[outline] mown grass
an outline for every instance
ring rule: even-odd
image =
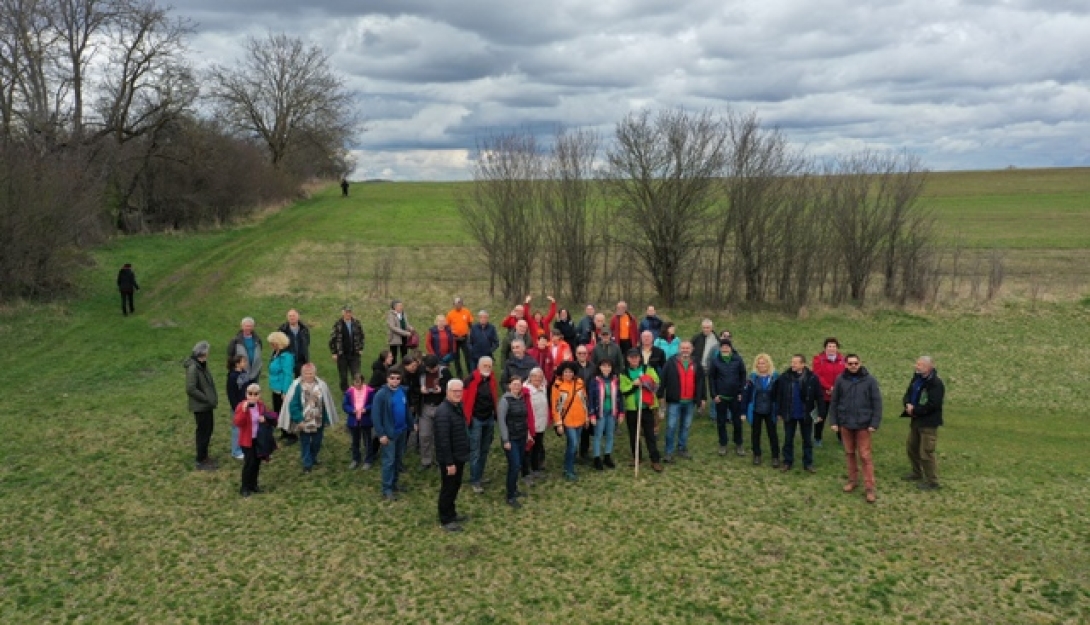
[[[246,227],[194,235],[127,238],[103,249],[80,299],[49,305],[9,307],[0,313],[0,367],[9,374],[0,451],[0,622],[520,622],[1075,623],[1090,620],[1090,532],[1084,520],[1090,497],[1090,426],[1084,407],[1090,399],[1090,307],[1086,302],[1001,305],[979,314],[829,311],[802,320],[768,314],[712,315],[733,330],[741,353],[770,352],[781,368],[793,352],[814,353],[830,333],[861,355],[882,383],[890,413],[875,443],[881,500],[874,506],[840,492],[843,459],[834,443],[817,451],[818,475],[783,474],[715,453],[714,427],[703,417],[694,426],[696,459],[635,480],[626,469],[597,475],[584,466],[577,486],[553,480],[533,489],[526,507],[516,514],[502,505],[502,454],[494,446],[487,474],[494,484],[484,496],[463,492],[460,509],[474,517],[463,535],[447,535],[435,528],[436,475],[410,472],[408,496],[393,506],[379,502],[377,472],[348,472],[348,439],[340,429],[327,438],[322,467],[309,477],[300,473],[296,448],[285,449],[261,473],[269,493],[246,501],[238,498],[238,467],[229,457],[227,408],[218,410],[214,448],[223,468],[212,475],[191,471],[193,421],[185,406],[181,360],[199,339],[210,339],[218,357],[243,315],[254,315],[262,335],[279,323],[286,309],[297,305],[312,324],[322,375],[335,376],[322,351],[326,331],[343,299],[342,240],[350,234],[368,258],[395,249],[403,263],[438,261],[441,279],[418,283],[406,272],[396,286],[417,325],[444,307],[464,265],[447,185],[357,184],[347,202],[330,191]],[[946,489],[926,496],[900,481],[906,423],[894,416],[915,355],[935,355],[949,388],[947,425],[940,433],[940,469]],[[368,357],[378,351],[384,298],[358,277],[350,294],[370,334]],[[112,282],[116,265],[133,261],[143,285],[135,318],[120,318]],[[311,246],[304,271],[285,267],[298,246]],[[553,475],[560,463],[560,440],[546,440]],[[669,311],[691,332],[699,318],[695,312]],[[474,290],[470,306],[504,307]],[[617,457],[627,462],[627,435],[619,434]],[[271,274],[284,280],[276,289],[260,281]]]

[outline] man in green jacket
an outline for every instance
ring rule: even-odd
[[[625,420],[628,425],[630,447],[634,463],[638,453],[637,422],[647,447],[653,470],[657,472],[663,471],[655,434],[655,417],[658,405],[656,394],[660,379],[655,369],[642,363],[642,357],[639,349],[633,348],[626,354],[627,366],[619,377],[619,385],[625,409]]]

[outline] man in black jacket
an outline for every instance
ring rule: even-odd
[[[665,462],[672,463],[675,445],[680,458],[692,459],[687,446],[694,413],[705,408],[705,373],[699,361],[694,355],[692,342],[684,341],[679,344],[679,353],[667,360],[663,368],[662,381],[659,391],[659,396],[666,401],[667,421],[665,436]]]
[[[797,430],[801,429],[803,441],[803,461],[804,469],[811,474],[816,472],[813,466],[813,445],[812,441],[813,413],[824,400],[824,394],[817,376],[813,374],[805,364],[805,356],[796,353],[792,358],[790,368],[783,372],[777,380],[774,390],[778,419],[784,423],[785,431],[785,440],[782,452],[783,463],[781,470],[786,472],[791,470],[794,459],[794,438]]]
[[[922,355],[916,362],[915,373],[903,398],[904,410],[902,416],[910,418],[910,431],[906,446],[908,455],[913,471],[903,478],[908,481],[917,481],[920,490],[935,490],[940,487],[937,476],[937,463],[935,453],[937,442],[937,428],[943,425],[943,405],[945,389],[943,381],[939,378],[931,357]]]
[[[746,456],[743,446],[741,398],[746,382],[746,369],[742,357],[734,352],[730,341],[725,339],[720,341],[719,353],[712,356],[709,363],[708,377],[710,382],[712,399],[715,411],[719,443],[719,455],[726,456],[730,440],[730,434],[726,425],[731,422],[735,444],[735,451],[738,456]]]
[[[828,414],[830,430],[840,434],[847,462],[848,480],[843,489],[847,494],[857,489],[860,467],[863,476],[866,501],[873,504],[876,500],[876,483],[873,464],[872,437],[880,426],[883,412],[883,403],[880,388],[877,381],[862,364],[858,354],[848,354],[845,358],[845,370],[836,380],[833,386]]]
[[[361,361],[361,355],[365,345],[365,337],[361,322],[353,317],[351,306],[345,305],[342,309],[342,318],[336,321],[332,330],[329,345],[333,360],[337,363],[342,393],[346,391],[350,380],[360,373]]]
[[[470,451],[465,418],[462,406],[462,399],[464,388],[462,380],[453,379],[447,385],[446,398],[439,406],[435,414],[435,437],[436,457],[441,477],[441,483],[438,500],[439,523],[445,531],[456,532],[463,530],[460,524],[467,521],[468,517],[458,515],[456,509],[456,500],[461,487],[465,463],[469,457]]]
[[[119,270],[117,278],[117,285],[121,296],[123,317],[131,313],[135,314],[134,305],[134,291],[139,289],[131,264],[127,263]]]
[[[478,361],[484,357],[494,358],[495,351],[499,348],[500,342],[496,328],[489,320],[489,313],[485,310],[480,310],[477,316],[477,321],[472,324],[469,332],[468,345],[471,366],[467,376],[476,370]]]
[[[301,321],[297,310],[292,309],[287,312],[286,321],[279,327],[279,331],[283,333],[289,338],[290,344],[287,350],[293,355],[294,361],[293,374],[297,379],[300,375],[302,366],[310,362],[310,334],[309,327]]]

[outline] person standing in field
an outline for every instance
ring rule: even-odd
[[[372,418],[375,436],[380,440],[382,459],[382,497],[388,501],[396,501],[399,493],[406,492],[406,488],[399,486],[399,480],[408,432],[415,429],[405,390],[402,385],[404,373],[398,368],[394,368],[387,372],[386,384],[376,392],[372,401]]]
[[[310,344],[311,340],[309,327],[301,321],[297,310],[292,309],[287,312],[286,321],[277,329],[287,336],[290,342],[288,350],[293,357],[294,368],[292,374],[293,379],[299,377],[302,366],[310,362]],[[274,411],[279,410],[274,407]]]
[[[531,370],[528,382],[524,387],[528,395],[530,408],[534,424],[534,428],[531,432],[534,442],[530,450],[528,469],[532,480],[538,480],[545,479],[545,433],[549,426],[550,417],[549,398],[549,389],[544,374],[539,367]]]
[[[252,317],[244,317],[240,323],[240,329],[236,336],[228,343],[227,352],[227,358],[230,359],[237,355],[245,356],[247,360],[247,375],[250,382],[258,383],[263,367],[262,353],[263,345],[261,340],[254,332],[255,322]]]
[[[531,424],[532,417],[526,397],[523,392],[522,380],[516,376],[511,378],[508,383],[508,389],[497,405],[497,422],[500,432],[501,443],[506,455],[508,463],[506,478],[506,503],[515,510],[521,507],[518,498],[525,495],[518,488],[518,478],[523,465],[523,459],[528,443],[532,443]]]
[[[539,366],[538,362],[527,353],[526,344],[520,339],[516,339],[511,342],[511,355],[505,361],[500,383],[506,385],[510,378],[516,376],[522,379],[527,379],[530,371]]]
[[[604,360],[609,360],[614,366],[614,371],[619,371],[623,365],[624,359],[624,354],[627,350],[622,351],[621,347],[617,345],[614,341],[615,336],[610,328],[604,328],[601,332],[597,343],[591,355],[591,360],[595,368]]]
[[[658,372],[642,362],[639,352],[631,349],[627,355],[627,366],[619,378],[619,388],[624,401],[625,421],[628,425],[629,441],[634,465],[637,456],[640,452],[640,443],[637,437],[637,423],[647,448],[652,468],[655,472],[662,472],[663,468],[656,440],[655,423],[658,406],[657,394],[660,380]]]
[[[766,428],[772,457],[772,469],[780,468],[780,450],[777,421],[775,410],[775,396],[776,386],[779,376],[774,367],[771,357],[765,353],[759,353],[754,360],[754,371],[749,376],[743,396],[743,409],[751,424],[753,464],[758,467],[762,462],[761,429]]]
[[[484,492],[483,476],[494,435],[495,420],[497,413],[497,403],[500,397],[499,385],[493,371],[494,366],[491,358],[485,357],[478,362],[477,368],[465,381],[463,396],[463,409],[468,431],[470,450],[469,460],[470,466],[470,485],[475,493],[480,494]]]
[[[449,532],[463,531],[460,523],[466,522],[469,518],[458,514],[456,508],[456,500],[462,484],[465,464],[469,458],[470,450],[465,424],[467,418],[463,410],[463,384],[461,380],[454,379],[448,384],[445,399],[435,411],[435,430],[436,456],[441,478],[441,482],[438,499],[438,514],[440,527]]]
[[[545,373],[547,379],[553,379],[556,363],[553,357],[553,351],[550,347],[550,343],[549,338],[543,335],[537,338],[537,346],[532,349],[527,350],[527,355],[537,363],[537,367],[541,368]],[[524,380],[528,379],[529,371],[526,371],[527,378],[519,377]]]
[[[581,346],[576,348],[574,364],[576,377],[583,381],[584,388],[589,388],[590,383],[597,374],[598,368],[590,359],[591,346]],[[578,454],[581,464],[588,461],[593,436],[590,428],[582,428]],[[555,380],[556,373],[554,370],[554,379],[548,380],[551,394],[551,385]]]
[[[805,357],[796,353],[792,358],[790,367],[778,377],[775,398],[775,404],[778,418],[785,423],[785,439],[782,451],[784,472],[790,471],[794,463],[794,442],[796,431],[801,430],[803,442],[803,462],[804,470],[810,473],[816,473],[813,463],[812,438],[813,413],[825,399],[817,378],[805,365]]]
[[[676,333],[676,327],[674,323],[668,321],[664,323],[659,335],[654,341],[654,345],[663,351],[664,358],[668,359],[674,356],[678,353],[680,345],[680,341]]]
[[[408,321],[404,309],[404,304],[399,300],[392,300],[390,308],[386,313],[387,343],[391,352],[397,361],[408,355],[410,338],[415,329]]]
[[[434,427],[436,411],[446,396],[446,389],[452,378],[448,367],[443,366],[433,354],[425,357],[423,369],[416,378],[407,380],[406,385],[416,384],[420,399],[418,411],[413,413],[418,415],[417,424],[421,470],[430,470],[434,465]]]
[[[847,494],[858,488],[859,468],[861,463],[867,503],[873,503],[877,500],[872,453],[872,436],[878,429],[882,420],[883,404],[880,389],[877,381],[862,364],[858,354],[848,354],[845,358],[845,371],[834,383],[828,412],[830,429],[840,433],[847,461],[848,480],[843,489]]]
[[[589,416],[585,386],[582,380],[575,376],[575,364],[571,362],[562,363],[556,374],[556,379],[553,384],[551,397],[553,422],[557,435],[566,437],[564,468],[564,476],[569,481],[577,481],[574,465],[581,430],[587,425]]]
[[[251,383],[247,369],[248,365],[246,356],[242,354],[236,354],[228,361],[228,372],[225,387],[228,403],[232,411],[245,397],[245,390]],[[232,459],[243,461],[245,457],[239,442],[240,438],[240,428],[232,424],[231,447]]]
[[[732,425],[736,456],[744,456],[741,401],[746,381],[746,369],[743,359],[734,352],[730,340],[721,339],[719,353],[710,360],[710,369],[708,377],[711,382],[711,392],[714,404],[719,442],[719,455],[724,457],[727,453],[731,438],[727,425]]]
[[[906,449],[912,469],[903,479],[917,482],[920,490],[936,490],[940,488],[937,473],[936,449],[937,445],[937,429],[943,425],[943,408],[945,387],[934,366],[933,359],[929,356],[921,356],[916,360],[915,373],[909,384],[903,399],[904,409],[902,416],[910,419],[910,428]]]
[[[470,365],[466,375],[470,374],[476,369],[481,358],[488,357],[494,359],[496,350],[499,348],[500,342],[496,327],[490,323],[489,313],[485,310],[480,310],[477,316],[477,321],[471,325],[468,340],[468,345],[470,360]]]
[[[290,337],[285,333],[279,330],[270,334],[266,340],[273,349],[269,362],[269,385],[272,393],[273,407],[273,412],[279,413],[283,406],[283,397],[296,377],[295,372],[300,367],[296,366],[293,354],[290,350],[292,342]],[[298,441],[281,430],[281,440],[287,445],[293,444]]]
[[[661,392],[667,406],[667,423],[665,437],[665,462],[672,463],[675,450],[681,458],[692,459],[688,447],[688,440],[693,417],[697,409],[703,410],[705,405],[704,394],[704,387],[706,379],[702,365],[693,355],[693,346],[690,341],[681,342],[678,355],[668,360],[663,369]]]
[[[258,480],[261,460],[257,453],[257,445],[258,433],[260,426],[265,423],[266,408],[260,397],[261,389],[258,384],[250,384],[245,391],[245,399],[236,405],[233,412],[233,425],[240,430],[240,445],[244,454],[244,459],[241,476],[240,496],[247,498],[253,494],[262,492],[258,485]]]
[[[435,324],[429,329],[425,346],[428,354],[435,355],[443,365],[448,366],[458,358],[454,334],[448,325],[446,316],[438,315],[435,319]]]
[[[517,340],[522,343],[524,348],[528,348],[535,344],[531,337],[529,330],[529,323],[525,320],[518,320],[513,329],[509,331],[504,343],[503,354],[504,364],[512,357],[512,346]]]
[[[657,339],[662,329],[664,323],[658,315],[654,306],[649,305],[646,310],[645,317],[639,322],[639,332],[641,336],[645,332],[650,331],[652,334],[652,340]]]
[[[833,386],[836,380],[845,370],[844,359],[839,350],[840,346],[838,339],[834,337],[827,337],[823,344],[823,351],[815,355],[812,360],[812,371],[818,378],[823,390],[825,400],[822,406],[822,411],[815,420],[814,433],[814,444],[817,448],[822,446],[823,430],[827,416],[828,406],[831,402],[831,395]]]
[[[576,341],[572,346],[573,348],[579,345],[590,345],[593,349],[593,338],[596,331],[596,326],[595,321],[596,311],[594,305],[588,304],[585,308],[585,316],[580,320],[576,326]]]
[[[618,376],[614,374],[612,362],[604,359],[599,365],[599,373],[592,381],[587,392],[589,408],[590,423],[593,430],[594,459],[593,464],[595,470],[614,469],[615,464],[612,458],[615,432],[618,424],[623,423],[625,414],[620,389]]]
[[[553,329],[559,331],[562,339],[569,347],[573,347],[577,344],[578,332],[576,327],[571,318],[570,313],[567,308],[560,308],[557,314],[557,318],[553,325]]]
[[[186,392],[189,410],[195,415],[195,447],[196,451],[195,470],[210,471],[217,468],[215,461],[210,458],[208,451],[214,428],[213,414],[218,404],[218,398],[212,375],[208,368],[207,363],[210,347],[208,341],[200,341],[192,348],[190,357],[183,363],[186,370]]]
[[[717,353],[719,344],[718,340],[714,331],[714,325],[711,319],[704,319],[701,323],[701,331],[691,338],[692,350],[692,357],[700,364],[706,376],[709,373],[712,357]],[[710,389],[710,385],[706,379],[704,389]],[[706,399],[702,394],[700,400]]]
[[[362,375],[357,375],[353,380],[353,385],[345,392],[342,403],[342,408],[346,414],[346,423],[351,439],[351,454],[352,460],[349,466],[349,470],[354,470],[361,467],[368,470],[373,465],[377,451],[377,446],[373,438],[373,422],[371,416],[372,404],[374,389],[364,383]]]
[[[651,330],[644,330],[640,336],[640,343],[638,349],[641,356],[641,362],[645,365],[654,369],[661,377],[662,368],[665,364],[667,358],[665,352],[654,344],[656,340]]]
[[[341,392],[347,391],[349,380],[360,374],[362,352],[365,346],[365,337],[362,325],[353,315],[351,306],[345,305],[342,309],[342,317],[335,322],[332,330],[329,343],[329,348],[332,354],[332,358],[337,364]]]
[[[327,384],[317,376],[317,371],[314,363],[308,363],[302,367],[300,378],[296,379],[284,397],[285,409],[279,415],[278,427],[293,431],[299,438],[301,460],[304,473],[310,473],[314,466],[319,464],[318,456],[321,449],[326,427],[335,424],[337,411],[331,392]]]
[[[623,355],[630,349],[638,344],[639,325],[635,318],[628,310],[626,302],[620,301],[616,303],[615,312],[610,321],[610,330],[614,340],[619,348],[619,353]],[[619,371],[620,367],[614,369]]]
[[[470,329],[473,322],[473,315],[465,306],[461,297],[455,297],[453,301],[453,309],[446,314],[446,322],[454,337],[455,346],[454,367],[457,377],[462,378],[475,368],[475,364],[470,355],[468,344]],[[463,370],[463,361],[466,365]]]
[[[126,263],[119,271],[117,277],[117,285],[121,296],[123,317],[129,314],[135,314],[134,303],[134,292],[140,288],[137,283],[135,274],[130,263]]]
[[[342,178],[340,185],[342,190],[342,197],[349,197],[349,183],[346,178]]]

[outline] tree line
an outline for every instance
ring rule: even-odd
[[[344,146],[358,126],[352,96],[320,47],[279,33],[246,40],[241,57],[232,64],[194,68],[188,46],[195,26],[152,0],[0,0],[0,298],[49,296],[68,289],[89,248],[111,234],[191,228],[230,221],[262,205],[293,198],[307,178],[343,176],[355,168]]]
[[[643,294],[642,285],[650,285],[661,303],[672,307],[686,301],[714,307],[737,303],[779,305],[795,311],[812,302],[861,303],[876,293],[897,305],[929,298],[938,280],[934,217],[920,200],[928,173],[918,157],[907,152],[862,151],[819,160],[791,146],[780,129],[763,125],[756,113],[642,109],[619,120],[609,140],[587,129],[560,129],[546,147],[527,129],[480,138],[470,186],[456,198],[457,208],[489,271],[491,292],[513,301],[529,290],[536,279],[549,292],[565,294],[576,302],[598,299],[607,287],[621,297]]]

